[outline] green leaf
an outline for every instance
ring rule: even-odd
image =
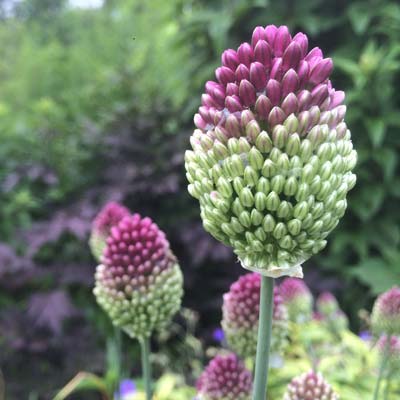
[[[370,139],[372,143],[375,148],[380,146],[382,143],[384,139],[386,131],[386,125],[384,120],[380,118],[366,118],[365,121],[366,128]]]
[[[383,259],[375,258],[371,258],[361,262],[359,265],[351,270],[351,274],[362,282],[370,287],[374,295],[376,295],[385,291],[400,281],[400,271],[396,267],[386,263]]]
[[[72,394],[80,391],[89,390],[93,390],[102,393],[105,398],[108,399],[107,389],[105,384],[103,380],[99,377],[93,374],[85,372],[80,372],[55,396],[53,400],[63,400]]]
[[[349,7],[348,12],[348,16],[354,31],[359,35],[365,33],[371,20],[373,16],[373,10],[368,4],[362,3],[355,3]]]

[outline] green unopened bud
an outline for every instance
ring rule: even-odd
[[[226,198],[230,198],[232,196],[233,192],[231,185],[225,178],[221,176],[218,180],[217,183],[217,188],[219,193]]]
[[[330,193],[331,191],[331,186],[329,182],[327,181],[323,182],[322,183],[321,188],[317,195],[317,199],[320,201],[324,201]]]
[[[300,157],[304,163],[305,162],[311,157],[311,155],[313,150],[312,147],[311,143],[308,139],[304,139],[301,144],[300,147]]]
[[[238,217],[239,217],[241,213],[245,210],[238,197],[233,201],[232,206],[232,212]]]
[[[245,186],[239,195],[239,198],[244,207],[252,207],[254,204],[254,197],[250,189],[246,187]]]
[[[295,236],[299,234],[301,230],[301,221],[298,219],[293,219],[288,222],[287,226],[290,233]]]
[[[243,226],[247,227],[247,228],[251,226],[251,222],[250,213],[246,211],[243,211],[239,216],[239,221]]]
[[[263,165],[264,161],[264,159],[262,155],[259,150],[256,149],[258,148],[252,147],[250,151],[248,156],[250,165],[253,168],[257,171],[261,169]]]
[[[257,226],[261,224],[263,220],[263,214],[258,211],[259,210],[253,209],[250,216],[251,217],[251,221],[252,225]]]
[[[308,212],[308,205],[306,201],[302,201],[295,206],[293,212],[294,217],[300,220],[303,220],[306,216]]]
[[[246,126],[246,134],[250,141],[254,144],[256,141],[261,131],[258,122],[255,120],[251,120]]]
[[[300,202],[301,201],[306,200],[310,193],[310,188],[308,184],[304,182],[303,182],[301,183],[300,184],[298,190],[295,196],[296,200]]]
[[[271,180],[271,190],[276,192],[277,194],[281,193],[285,184],[285,178],[281,175],[275,175]]]
[[[242,176],[244,172],[244,165],[242,160],[240,156],[235,154],[231,156],[230,161],[230,167],[234,176]]]
[[[259,177],[259,175],[253,167],[249,166],[248,165],[245,169],[244,174],[244,183],[249,186],[252,187],[257,185]]]
[[[280,239],[286,234],[287,230],[285,224],[281,222],[278,222],[275,227],[272,234],[276,239]]]
[[[319,172],[320,177],[324,180],[328,180],[330,177],[332,173],[332,164],[329,160],[322,165],[322,166]]]
[[[284,122],[283,125],[285,126],[289,133],[293,133],[297,132],[298,126],[298,120],[294,114],[290,114]]]
[[[261,192],[267,195],[270,191],[270,185],[269,180],[264,177],[260,177],[259,181],[257,185],[257,191],[260,192]]]
[[[274,145],[279,148],[283,148],[285,145],[287,141],[288,137],[288,133],[286,128],[282,125],[276,125],[273,129],[272,133],[272,137]]]
[[[238,154],[240,153],[239,147],[239,143],[238,139],[234,138],[229,138],[229,139],[227,143],[227,147],[231,155]]]
[[[262,168],[261,172],[264,177],[273,177],[276,173],[276,167],[274,162],[270,159],[266,159],[262,167]]]
[[[300,138],[298,134],[296,133],[290,135],[288,141],[287,139],[286,147],[286,151],[289,156],[297,155],[300,149]]]
[[[254,200],[255,206],[258,211],[263,211],[266,207],[267,197],[264,192],[257,192],[255,195]]]
[[[277,211],[277,215],[278,217],[283,219],[287,219],[291,216],[293,208],[293,206],[287,201],[282,201],[279,206]]]
[[[268,233],[273,231],[276,225],[275,219],[273,218],[271,214],[268,214],[264,217],[262,225],[264,231]]]
[[[240,222],[236,217],[232,217],[231,219],[231,223],[230,224],[233,230],[237,233],[242,233],[244,231],[244,227],[242,226]]]
[[[271,139],[266,131],[261,131],[256,140],[256,147],[263,153],[267,153],[271,151],[273,145]]]
[[[298,186],[297,179],[294,177],[289,177],[286,181],[284,187],[284,194],[287,196],[292,196],[297,192]]]
[[[280,203],[279,196],[274,192],[272,191],[267,195],[266,206],[269,211],[276,211],[278,208]]]

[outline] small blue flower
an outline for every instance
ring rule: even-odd
[[[370,332],[368,331],[362,331],[359,333],[359,337],[364,341],[370,341],[372,338],[372,336]]]
[[[213,338],[216,342],[221,343],[224,341],[225,337],[224,331],[220,328],[216,328],[213,332]]]
[[[118,400],[133,400],[135,395],[137,391],[136,385],[134,381],[129,379],[125,379],[120,382],[119,389],[120,390],[115,393],[115,398]]]

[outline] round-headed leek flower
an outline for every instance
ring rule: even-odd
[[[140,339],[149,337],[154,330],[161,330],[169,323],[173,315],[179,310],[183,293],[183,280],[181,271],[164,233],[159,228],[150,218],[143,218],[137,214],[122,219],[117,226],[112,227],[102,258],[102,264],[97,267],[95,278],[96,282],[94,292],[98,303],[108,314],[115,325],[120,327],[132,337]]]
[[[324,57],[319,47],[308,50],[308,37],[301,32],[291,37],[287,26],[271,26],[255,28],[250,43],[242,43],[237,50],[228,49],[222,53],[222,66],[216,69],[216,81],[207,81],[198,112],[193,119],[197,127],[191,137],[192,151],[186,151],[185,158],[189,193],[199,200],[204,228],[217,239],[232,247],[245,268],[273,277],[284,275],[302,277],[301,263],[325,247],[328,234],[335,228],[346,209],[346,194],[355,184],[356,178],[352,171],[356,163],[357,156],[351,141],[351,135],[344,120],[346,108],[343,104],[344,92],[335,90],[329,79],[333,66],[332,60]]]
[[[294,378],[288,386],[283,398],[283,400],[338,400],[339,396],[334,392],[332,388],[325,380],[321,374],[313,371],[310,371]]]
[[[101,210],[95,218],[92,224],[92,228],[89,243],[90,248],[93,255],[98,262],[101,262],[101,257],[106,246],[106,240],[110,233],[111,228],[116,225],[125,217],[130,215],[130,211],[125,207],[115,202],[108,202]]]
[[[377,343],[377,348],[381,357],[387,350],[388,352],[389,362],[389,366],[388,366],[391,371],[396,370],[400,370],[400,336],[390,336],[390,344],[388,347],[388,339],[386,335],[382,335],[379,339]]]
[[[260,290],[261,284],[261,276],[257,273],[249,273],[242,276],[235,282],[231,286],[229,292],[223,296],[223,305],[222,310],[223,314],[222,325],[228,345],[242,358],[250,357],[254,358],[256,353],[259,315]],[[279,291],[279,287],[274,287],[274,308],[273,314],[271,352],[277,354],[281,353],[287,343],[288,327],[288,314]]]
[[[400,287],[395,287],[380,295],[375,302],[371,317],[371,325],[375,334],[400,335]]]
[[[250,372],[245,367],[242,361],[234,354],[218,355],[212,359],[200,377],[197,383],[197,395],[196,399],[201,400],[250,400],[252,387],[252,377]]]
[[[340,308],[336,298],[332,293],[328,292],[322,292],[318,297],[316,301],[316,307],[318,312],[324,317],[328,317],[341,310],[340,309]]]
[[[313,312],[313,297],[307,285],[302,280],[295,278],[287,278],[280,284],[280,289],[283,300],[288,310],[289,318],[292,321],[296,323],[300,323],[311,320]]]

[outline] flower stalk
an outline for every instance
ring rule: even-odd
[[[145,388],[146,396],[146,400],[151,400],[152,396],[152,387],[151,376],[150,347],[150,340],[151,339],[147,338],[140,339],[141,351],[142,367],[143,379]]]
[[[269,363],[269,356],[272,332],[273,301],[274,285],[274,279],[266,276],[262,276],[260,297],[259,326],[257,348],[255,373],[253,395],[253,400],[265,400],[267,391],[267,387]]]
[[[386,341],[384,350],[382,356],[381,363],[377,380],[374,392],[373,400],[378,400],[381,383],[383,378],[390,355],[391,336],[388,336]]]

